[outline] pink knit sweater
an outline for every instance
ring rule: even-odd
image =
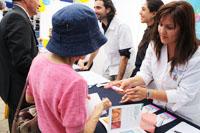
[[[29,85],[26,94],[33,97],[35,102],[38,115],[39,126],[40,130],[44,133],[77,133],[81,132],[85,124],[87,116],[86,111],[86,99],[88,91],[87,88],[87,84],[85,80],[81,77],[73,70],[71,66],[64,64],[57,64],[50,61],[43,55],[38,55],[34,60],[31,66],[29,74]]]

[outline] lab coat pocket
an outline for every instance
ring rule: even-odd
[[[109,55],[110,61],[110,65],[113,66],[119,65],[120,61],[120,57],[117,53],[116,55],[116,52],[114,52],[110,53],[110,57]]]

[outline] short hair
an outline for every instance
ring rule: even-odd
[[[195,28],[195,15],[193,7],[187,2],[185,1],[173,1],[175,2],[171,2],[162,6],[157,13],[155,20],[155,24],[154,26],[152,40],[154,41],[155,45],[156,57],[157,55],[158,60],[159,60],[161,52],[161,49],[163,45],[161,42],[158,31],[158,26],[161,19],[166,16],[170,15],[172,18],[174,22],[175,26],[178,25],[180,26],[180,31],[181,33],[178,38],[175,50],[176,51],[173,59],[172,60],[170,73],[172,73],[173,70],[176,65],[181,64],[185,64],[192,56],[197,49],[198,47],[198,41],[196,37]]]
[[[163,1],[161,0],[146,0],[147,6],[150,12],[157,12],[159,8],[163,5],[164,5]]]
[[[108,18],[113,18],[113,17],[116,13],[116,9],[112,1],[113,0],[94,0],[97,1],[103,1],[104,5],[104,6],[106,9],[110,8],[110,11],[107,15]]]

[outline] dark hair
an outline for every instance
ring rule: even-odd
[[[6,4],[2,1],[0,1],[0,10],[2,10],[6,7],[5,6],[4,4]]]
[[[116,12],[116,9],[112,1],[113,0],[94,0],[97,1],[103,1],[104,5],[104,6],[106,9],[110,8],[110,11],[107,15],[108,19],[112,19]]]
[[[157,13],[155,20],[152,39],[153,40],[155,44],[154,48],[155,48],[156,55],[158,60],[160,59],[161,49],[163,45],[161,42],[158,31],[158,26],[161,19],[162,18],[168,15],[170,15],[172,18],[174,22],[175,26],[178,25],[180,26],[180,33],[181,33],[178,38],[175,50],[176,51],[173,58],[171,63],[171,67],[170,74],[171,74],[175,66],[179,64],[185,64],[191,57],[197,49],[198,47],[197,40],[195,32],[195,16],[194,11],[192,7],[188,2],[184,1],[174,1],[176,2],[171,2],[167,4],[163,5]]]
[[[160,7],[164,4],[162,1],[163,0],[146,0],[147,6],[150,12],[157,12]]]
[[[146,0],[147,8],[148,8],[150,12],[157,12],[159,9],[164,3],[160,0]],[[138,46],[138,49],[143,49],[146,47],[142,47],[145,45],[150,42],[151,38],[152,25],[151,27],[150,25],[151,28],[146,29],[150,31],[147,31],[149,32],[145,31],[146,33],[144,39],[145,37],[144,41],[142,38],[142,40]],[[144,43],[145,41],[146,43]]]

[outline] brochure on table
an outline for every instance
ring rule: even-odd
[[[110,133],[144,133],[146,132],[142,129],[140,127],[141,111],[143,104],[132,104],[128,105],[114,106],[109,109],[109,123],[107,127],[107,131]]]
[[[90,86],[98,84],[110,82],[111,81],[103,77],[102,76],[95,73],[91,71],[79,71],[81,72],[77,72],[88,82],[86,83]]]

